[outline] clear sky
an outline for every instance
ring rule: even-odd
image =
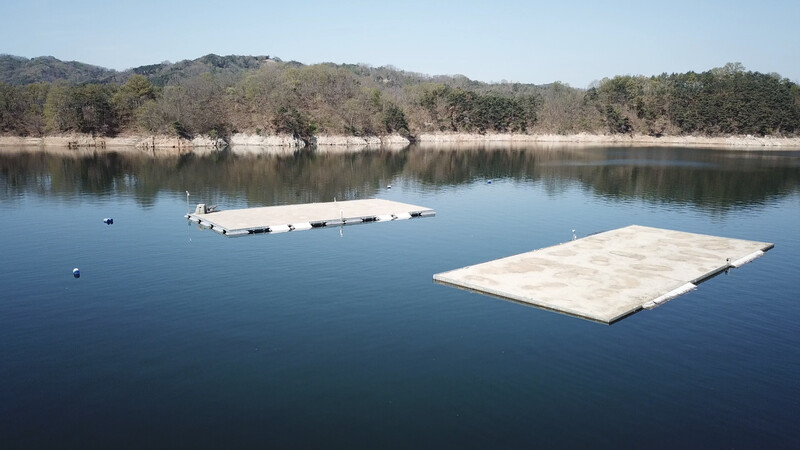
[[[119,70],[149,64],[195,58],[208,54],[268,55],[309,64],[321,62],[364,63],[374,66],[391,65],[403,70],[431,74],[461,74],[480,81],[510,81],[540,84],[561,81],[582,89],[595,80],[616,75],[655,75],[665,72],[703,71],[732,62],[740,62],[749,70],[766,73],[775,72],[796,82],[800,81],[800,0],[729,1],[545,1],[368,1],[265,0],[261,1],[78,0],[68,1],[30,0],[0,0],[3,25],[0,29],[0,53],[29,57],[50,55],[63,60],[73,60]]]

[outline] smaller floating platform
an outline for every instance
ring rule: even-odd
[[[273,206],[206,212],[204,205],[198,205],[196,212],[184,216],[189,220],[230,237],[264,233],[277,233],[304,230],[329,226],[338,226],[374,222],[390,221],[435,216],[435,211],[425,207],[380,199],[363,199],[346,201]]]
[[[610,324],[642,309],[651,309],[696,288],[697,284],[727,269],[739,267],[759,257],[774,246],[770,243],[756,242],[632,225],[627,227],[600,233],[558,245],[434,275],[434,281],[591,320]]]

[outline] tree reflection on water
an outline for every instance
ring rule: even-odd
[[[0,200],[11,201],[24,195],[58,196],[67,201],[76,200],[82,192],[100,196],[130,195],[143,207],[151,206],[159,194],[183,195],[186,190],[227,207],[234,203],[239,207],[313,202],[373,197],[389,183],[404,183],[430,190],[495,179],[544,183],[549,192],[555,192],[577,183],[597,196],[613,201],[636,199],[652,202],[684,203],[715,211],[763,204],[766,200],[796,193],[800,184],[800,152],[755,152],[670,148],[470,147],[422,148],[414,146],[399,150],[331,151],[311,150],[237,153],[230,150],[176,155],[158,155],[137,151],[117,151],[16,149],[0,151]]]

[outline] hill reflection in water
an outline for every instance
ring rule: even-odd
[[[578,183],[598,196],[613,200],[642,199],[647,201],[685,203],[716,211],[753,204],[795,192],[800,184],[800,152],[750,152],[694,149],[632,148],[462,148],[451,146],[432,149],[413,147],[400,150],[369,150],[357,152],[332,152],[309,150],[237,154],[230,151],[154,156],[146,152],[44,151],[6,150],[0,153],[0,176],[4,185],[0,199],[10,201],[20,195],[55,195],[67,200],[76,198],[79,192],[132,195],[145,208],[160,193],[196,192],[216,204],[237,203],[241,206],[274,205],[372,197],[393,180],[419,184],[429,189],[495,179],[508,179],[520,182],[542,182],[550,189],[558,190],[559,186]]]

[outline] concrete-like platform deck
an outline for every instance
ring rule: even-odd
[[[435,281],[580,317],[609,324],[644,308],[651,308],[694,289],[696,284],[731,267],[738,267],[758,257],[771,248],[773,244],[682,232],[633,225],[571,241],[563,244],[434,275]]]
[[[435,215],[434,211],[425,207],[380,199],[359,200],[274,206],[217,211],[204,214],[193,213],[185,215],[188,219],[213,230],[231,237],[259,233],[275,233],[329,226],[336,226],[377,221],[401,220]]]

